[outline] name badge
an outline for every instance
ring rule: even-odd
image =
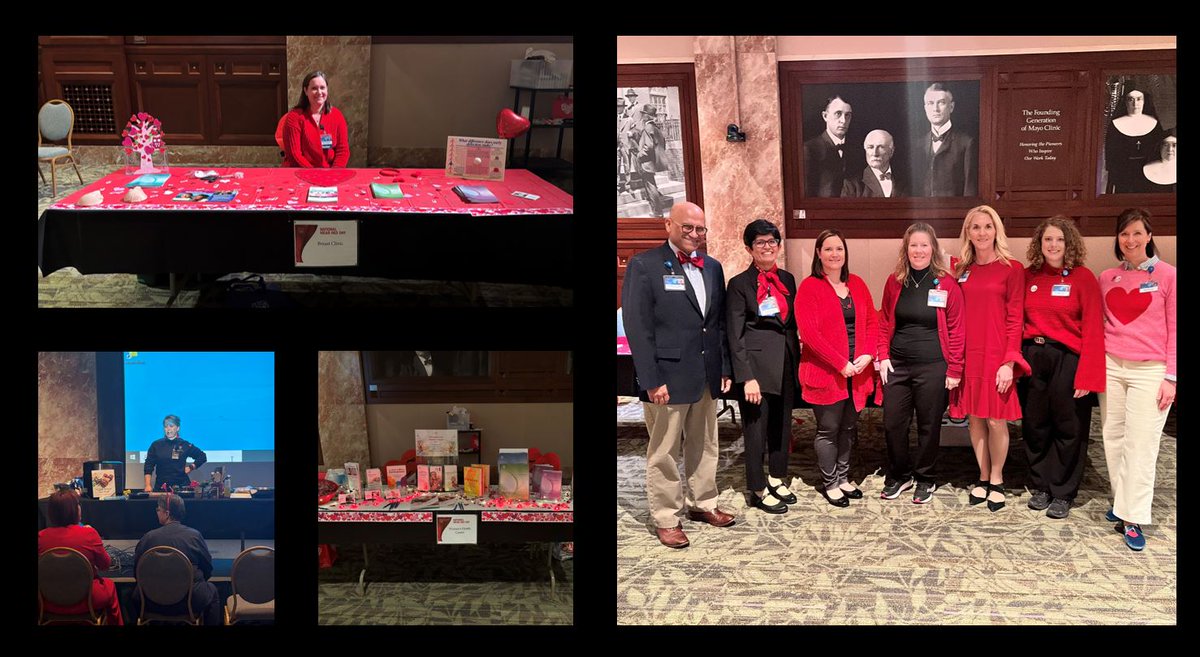
[[[958,279],[958,283],[965,283],[968,279],[971,272],[970,270],[966,270]]]
[[[768,317],[778,315],[780,311],[777,300],[772,296],[768,296],[763,302],[759,304],[758,312],[761,317]]]
[[[682,275],[663,275],[664,289],[667,291],[686,291],[685,277]]]
[[[930,289],[928,293],[927,307],[947,308],[948,291],[936,289]]]
[[[1052,297],[1070,297],[1070,284],[1056,284],[1052,286]]]
[[[1152,280],[1144,282],[1139,285],[1139,293],[1149,293],[1158,291],[1158,283]]]
[[[333,148],[333,140],[332,135],[326,133],[321,135],[321,143],[322,149],[329,149]]]

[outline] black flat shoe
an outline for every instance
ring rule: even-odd
[[[985,495],[981,497],[977,497],[969,492],[968,500],[970,505],[977,505],[986,501],[987,493],[989,489],[989,482],[984,480],[980,480],[971,488],[978,487],[983,488],[985,492]]]
[[[794,493],[790,492],[785,496],[779,494],[778,489],[783,486],[772,486],[768,483],[767,488],[770,494],[774,496],[786,504],[796,504],[798,500]]]
[[[1005,501],[994,502],[988,498],[987,503],[988,511],[995,512],[1005,507]],[[989,492],[997,492],[1004,495],[1003,482],[999,484],[988,484],[988,488]]]
[[[774,504],[768,504],[755,493],[751,492],[751,506],[758,508],[770,514],[782,514],[788,511],[787,505],[783,501],[778,501]]]
[[[826,490],[821,489],[821,493],[828,503],[834,506],[844,508],[850,506],[850,498],[844,495],[840,498],[836,499],[831,498]]]
[[[848,491],[844,489],[840,489],[845,497],[856,500],[863,498],[863,494],[861,490],[856,488],[852,491]]]

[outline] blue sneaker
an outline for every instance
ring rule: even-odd
[[[1124,534],[1126,543],[1129,548],[1135,551],[1140,551],[1144,549],[1145,545],[1145,540],[1138,524],[1126,524]]]
[[[1109,522],[1116,522],[1121,519],[1115,516],[1113,507],[1109,507],[1111,508],[1106,512],[1105,519]]]

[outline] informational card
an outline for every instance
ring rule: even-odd
[[[436,513],[435,518],[435,523],[437,534],[437,544],[478,544],[478,515],[471,513]]]
[[[91,472],[93,497],[96,499],[101,499],[117,495],[115,476],[115,471],[112,469],[98,469]]]
[[[386,468],[388,486],[393,488],[398,485],[403,486],[406,473],[406,469],[404,465],[388,465]]]
[[[346,487],[352,491],[360,491],[362,488],[362,482],[358,463],[348,462],[344,464],[347,478]]]
[[[467,179],[504,181],[507,141],[502,139],[453,136],[448,136],[445,176]]]
[[[354,221],[320,221],[298,220],[294,222],[294,265],[300,267],[358,266],[358,223]]]
[[[444,490],[449,491],[453,491],[457,490],[458,484],[457,465],[444,465],[444,476],[443,480]]]
[[[430,467],[424,464],[420,464],[417,466],[418,478],[417,491],[430,491]]]
[[[381,490],[382,484],[381,470],[378,468],[370,468],[366,470],[367,489]]]
[[[428,458],[457,456],[457,445],[458,431],[451,429],[440,429],[436,430],[415,430],[416,456]]]

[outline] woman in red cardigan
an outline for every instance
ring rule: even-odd
[[[1011,253],[1000,217],[991,206],[983,205],[971,209],[965,216],[960,238],[962,242],[961,258],[954,267],[964,296],[966,308],[966,326],[965,375],[957,395],[951,394],[951,416],[956,417],[969,416],[970,437],[980,470],[979,481],[968,494],[972,506],[986,501],[990,511],[997,511],[1005,506],[1002,471],[1009,447],[1008,420],[1021,419],[1021,410],[1013,384],[1016,378],[1029,371],[1020,350],[1023,325],[1024,269]]]
[[[326,75],[320,71],[314,71],[305,76],[299,100],[286,117],[283,134],[284,156],[283,167],[319,168],[346,167],[350,156],[348,144],[348,126],[342,113],[329,102]]]
[[[1023,354],[1031,369],[1030,377],[1021,379],[1018,387],[1022,406],[1022,432],[1029,461],[1031,498],[1027,506],[1057,520],[1066,518],[1081,482],[1090,430],[1091,403],[1087,396],[1092,392],[1104,392],[1106,382],[1104,335],[1099,284],[1095,274],[1083,265],[1087,252],[1079,231],[1069,218],[1060,215],[1044,220],[1036,229],[1026,254],[1030,264],[1025,271]]]
[[[885,392],[883,406],[889,465],[881,499],[896,499],[904,491],[916,485],[913,502],[919,504],[929,503],[937,486],[934,476],[939,447],[942,418],[948,404],[948,391],[956,388],[962,380],[964,364],[964,303],[961,291],[940,256],[941,252],[933,227],[924,223],[915,223],[905,231],[895,273],[887,278],[882,299],[878,347],[879,371]],[[909,430],[915,413],[917,428],[917,451],[910,459]]]
[[[122,626],[123,622],[114,583],[108,579],[99,577],[98,572],[109,568],[111,560],[96,530],[90,526],[81,524],[81,508],[77,493],[71,490],[61,489],[51,495],[48,501],[47,512],[49,525],[38,533],[38,554],[54,548],[65,547],[79,551],[90,561],[96,574],[92,583],[91,604],[95,611],[105,614],[105,624]],[[46,611],[62,614],[87,614],[88,608],[86,601],[72,607],[64,608],[57,607],[50,603],[45,603]]]
[[[817,237],[810,276],[801,283],[796,298],[797,320],[802,347],[799,371],[803,399],[813,405],[817,423],[815,446],[823,481],[822,493],[830,505],[848,507],[850,499],[861,499],[862,493],[848,478],[851,447],[856,438],[856,420],[873,388],[874,370],[871,364],[875,353],[878,327],[875,307],[869,291],[862,279],[849,273],[847,248],[843,235],[835,229],[826,229]]]

